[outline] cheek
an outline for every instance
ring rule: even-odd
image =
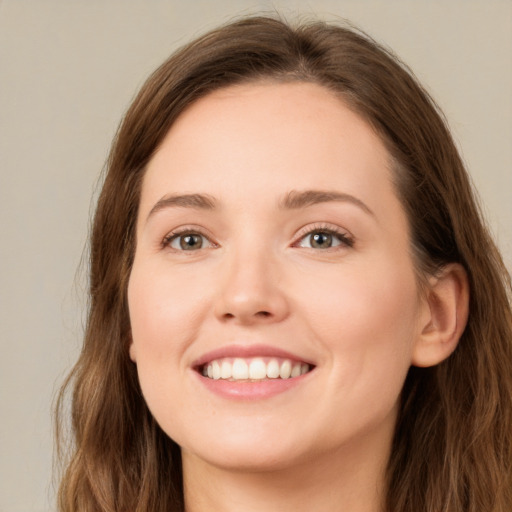
[[[378,265],[367,265],[360,267],[345,268],[338,273],[332,271],[329,279],[322,280],[326,284],[321,291],[307,297],[308,302],[303,305],[303,310],[308,316],[309,322],[314,328],[317,339],[334,355],[333,360],[346,381],[356,382],[363,375],[378,385],[378,376],[385,382],[395,374],[399,380],[393,385],[401,385],[401,380],[410,365],[412,351],[417,334],[418,301],[416,283],[413,272],[396,265],[386,265],[381,260]]]
[[[166,360],[183,351],[188,341],[194,338],[199,325],[203,309],[200,304],[204,301],[204,283],[198,283],[190,273],[186,275],[175,270],[170,274],[169,269],[162,268],[158,265],[152,266],[135,263],[130,278],[128,289],[128,300],[133,343],[131,351],[137,360],[143,355],[159,361]]]
[[[199,306],[202,296],[192,280],[184,278],[180,272],[173,271],[172,275],[161,266],[135,262],[132,271],[128,287],[128,299],[132,338],[130,353],[132,359],[136,364],[141,389],[148,407],[158,422],[170,436],[174,437],[175,431],[166,428],[175,424],[175,419],[183,411],[190,409],[186,399],[187,394],[183,388],[184,377],[188,369],[184,355],[191,340],[196,338],[201,315]]]

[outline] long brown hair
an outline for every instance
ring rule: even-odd
[[[439,109],[398,58],[356,29],[316,22],[293,27],[278,19],[254,17],[243,19],[209,33],[178,51],[150,76],[126,114],[114,141],[93,224],[90,251],[90,306],[82,353],[58,398],[61,421],[66,389],[72,389],[72,447],[58,494],[60,512],[109,511],[169,512],[183,510],[180,451],[176,444],[163,433],[148,410],[141,393],[134,364],[129,359],[130,326],[126,290],[135,248],[134,230],[144,169],[178,115],[190,104],[214,90],[234,84],[265,80],[314,82],[330,89],[373,127],[382,138],[394,160],[396,187],[409,218],[413,251],[419,276],[429,275],[451,261],[462,264],[469,275],[471,295],[468,325],[452,357],[432,368],[411,368],[406,380],[389,464],[386,511],[393,512],[510,512],[512,508],[512,316],[510,302],[510,278],[484,223],[462,162]],[[62,442],[62,428],[56,433]]]

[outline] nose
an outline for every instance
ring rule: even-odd
[[[224,261],[224,271],[220,277],[221,284],[215,306],[215,314],[220,321],[243,325],[262,324],[283,321],[289,314],[289,304],[283,286],[279,265],[267,254],[249,254],[244,251]]]

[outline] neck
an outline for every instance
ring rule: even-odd
[[[337,453],[324,454],[306,462],[297,461],[288,467],[264,471],[244,471],[222,468],[213,465],[187,452],[183,452],[183,466],[186,512],[200,512],[216,510],[224,512],[233,512],[241,510],[248,512],[260,512],[277,509],[281,512],[304,512],[314,510],[325,512],[343,511],[358,512],[382,512],[385,483],[385,472],[388,455],[380,450],[373,451],[371,446],[365,445],[364,456],[342,450]]]

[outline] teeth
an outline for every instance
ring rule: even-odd
[[[285,359],[281,360],[275,359],[271,359],[267,361],[261,358],[254,358],[246,360],[241,358],[229,359],[215,360],[204,366],[201,371],[204,376],[216,380],[220,379],[236,381],[239,380],[247,380],[256,381],[279,378],[283,379],[296,378],[310,371],[310,365]]]
[[[273,359],[267,364],[266,369],[266,374],[268,378],[274,379],[279,377],[280,373],[280,366],[278,361],[274,359]]]
[[[230,365],[227,361],[223,361],[221,365],[221,369],[220,376],[223,379],[228,379],[232,377],[232,365]]]
[[[285,360],[282,364],[280,368],[280,375],[281,379],[285,379],[290,378],[291,375],[292,365],[291,361]]]
[[[245,380],[249,378],[249,368],[245,360],[241,359],[235,359],[233,365],[232,378],[235,380]]]
[[[292,379],[301,375],[301,365],[300,363],[298,364],[294,364],[292,368],[291,375]]]
[[[255,359],[250,362],[249,369],[249,378],[253,380],[260,380],[266,378],[266,366],[263,360],[259,359]]]
[[[215,360],[212,364],[212,367],[213,379],[216,380],[220,379],[221,375],[221,371],[219,363],[216,361]]]

